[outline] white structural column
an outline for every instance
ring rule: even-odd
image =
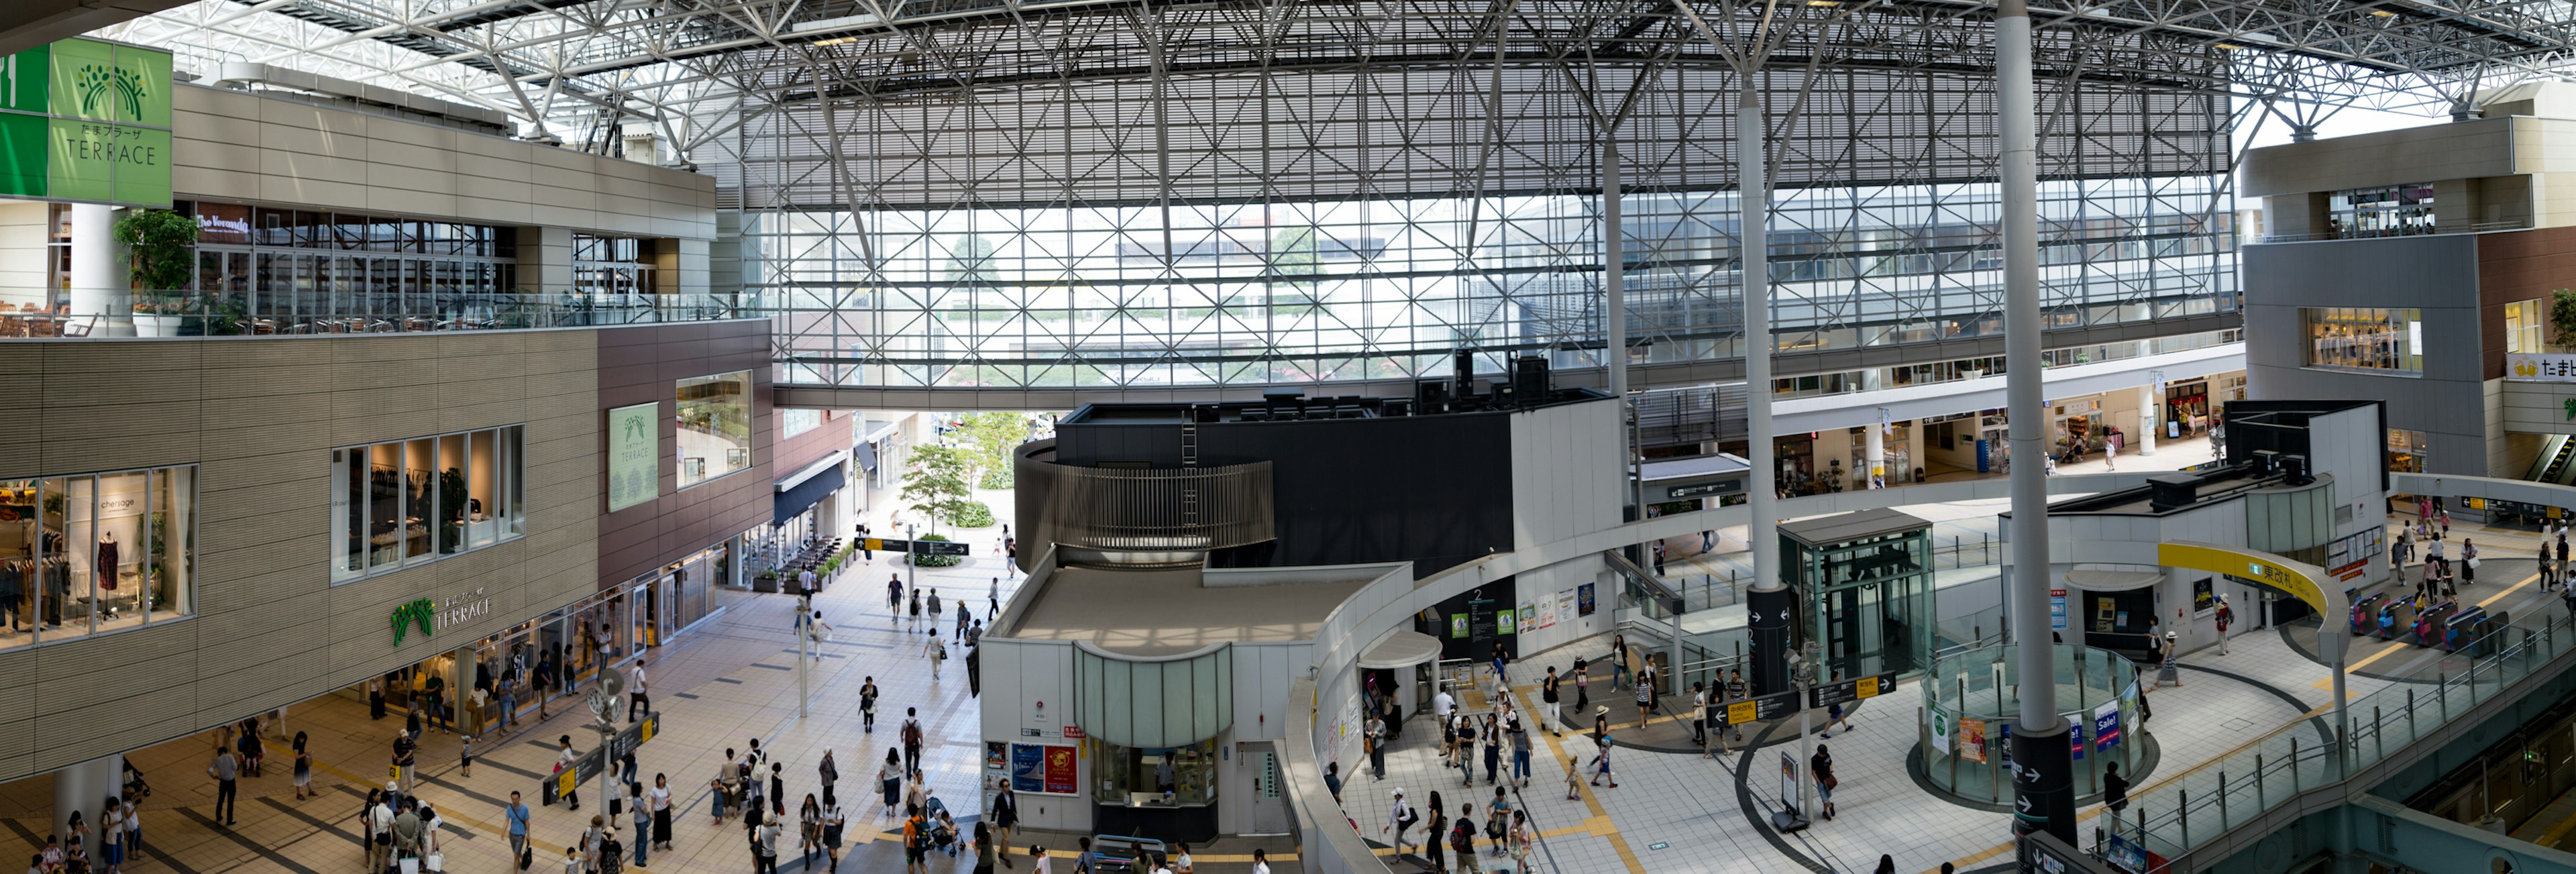
[[[129,284],[122,270],[113,233],[114,208],[102,205],[75,204],[70,207],[72,236],[70,274],[71,313],[76,321],[96,318],[89,323],[91,334],[132,336],[131,318],[120,314],[113,324],[105,316],[121,308]]]
[[[1624,237],[1621,214],[1622,176],[1621,157],[1615,139],[1615,130],[1605,125],[1601,133],[1602,242],[1605,337],[1604,359],[1609,393],[1625,402],[1628,386],[1627,326],[1624,305]]]
[[[85,851],[94,864],[103,858],[99,832],[105,800],[112,796],[122,797],[122,754],[113,754],[62,768],[53,773],[53,813],[47,834],[67,835],[66,822],[73,811],[81,811],[86,827]]]
[[[2143,457],[2156,455],[2156,440],[2160,429],[2163,425],[2161,395],[2154,385],[2139,386],[2139,420],[2141,424],[2138,442],[2138,454]]]
[[[1747,594],[1752,693],[1764,696],[1789,690],[1797,633],[1789,624],[1795,596],[1781,576],[1777,526],[1777,456],[1771,407],[1773,342],[1769,325],[1770,288],[1767,263],[1767,220],[1769,192],[1765,148],[1765,121],[1753,64],[1743,66],[1736,135],[1740,219],[1737,245],[1743,310],[1749,472],[1747,537],[1753,550],[1755,582]]]
[[[1861,472],[1864,488],[1883,488],[1883,479],[1887,474],[1885,470],[1885,431],[1879,424],[1873,422],[1865,427],[1865,441]]]
[[[2043,387],[2038,260],[2037,171],[2031,20],[2024,0],[2001,0],[1997,10],[1997,103],[1999,108],[2002,255],[2004,264],[2007,395],[2011,457],[2010,522],[2009,616],[2020,678],[2054,677],[2049,595],[2052,582],[2047,535],[2046,437],[2051,425]],[[2020,713],[2014,736],[2016,834],[2042,830],[2077,846],[2067,722],[2059,714],[2053,682],[2018,683]]]

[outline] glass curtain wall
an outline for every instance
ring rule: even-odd
[[[337,583],[516,538],[524,533],[520,451],[522,426],[505,427],[333,450],[332,466],[333,581]]]
[[[513,290],[516,252],[507,228],[395,216],[287,209],[205,201],[178,201],[173,209],[196,217],[200,226],[195,291],[208,293],[211,311],[232,317],[229,327],[240,333],[281,333],[299,331],[429,330],[440,322],[490,320],[494,306],[482,296]]]
[[[0,482],[0,648],[48,643],[173,621],[192,614],[195,540],[196,467],[184,466]]]
[[[745,215],[744,248],[756,302],[779,318],[789,357],[778,378],[793,383],[925,386],[1096,386],[1222,384],[1402,377],[1445,373],[1454,347],[1475,345],[1498,370],[1507,351],[1548,352],[1563,366],[1597,365],[1600,336],[1597,197],[1536,196],[1211,204],[1136,207],[756,212]],[[1993,248],[2000,192],[1988,183],[1781,190],[1771,235],[1776,337],[1782,351],[1841,350],[1999,335],[2001,263]],[[2142,322],[2238,310],[2230,200],[2218,176],[2165,176],[2043,182],[2043,274],[2051,328]],[[1634,363],[1716,360],[1742,355],[1736,200],[1731,192],[1633,193],[1622,200],[1630,326],[1643,339]]]

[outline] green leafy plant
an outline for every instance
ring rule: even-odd
[[[954,566],[962,562],[962,557],[949,555],[928,555],[916,553],[907,556],[916,567],[945,567]],[[935,533],[918,538],[925,541],[949,542],[950,538]]]
[[[910,470],[903,474],[900,498],[911,502],[910,508],[924,513],[931,518],[934,529],[940,520],[956,518],[962,511],[962,504],[971,503],[971,491],[968,485],[973,462],[968,450],[945,446],[930,445],[918,447],[912,454]]]
[[[194,247],[198,238],[199,224],[192,218],[167,210],[133,209],[118,218],[112,229],[116,241],[127,249],[131,285],[145,294],[134,307],[137,312],[156,313],[179,312],[185,289],[196,269]]]
[[[953,525],[960,528],[983,528],[996,524],[996,519],[988,505],[979,501],[968,501],[955,508],[948,520]]]
[[[989,489],[1007,489],[1015,486],[1015,470],[1012,460],[1012,452],[1023,440],[1027,433],[1026,421],[1021,414],[1013,412],[985,412],[966,417],[961,432],[964,444],[972,452],[974,461],[980,473],[977,482],[978,487]]]
[[[2551,292],[2547,319],[2552,337],[2547,345],[2556,346],[2569,344],[2572,338],[2576,338],[2576,290],[2561,288]]]

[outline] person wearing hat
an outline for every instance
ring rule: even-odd
[[[1394,845],[1400,857],[1407,847],[1405,833],[1420,818],[1406,802],[1404,790],[1400,787],[1393,790],[1392,795],[1393,801],[1388,822],[1381,830],[1382,835],[1392,833]]]
[[[2174,667],[2178,654],[2178,632],[2168,631],[2163,638],[2159,674],[2156,685],[2160,687],[2165,672],[2173,672],[2175,686],[2182,686],[2179,673]]]
[[[2222,656],[2228,653],[2227,634],[2233,619],[2232,609],[2224,595],[2218,595],[2214,615],[2218,639],[2218,643]]]

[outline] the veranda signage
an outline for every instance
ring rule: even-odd
[[[490,602],[485,589],[480,587],[448,597],[443,601],[425,598],[412,601],[396,607],[391,616],[395,647],[400,646],[409,630],[416,626],[424,637],[433,636],[436,630],[442,630],[486,616],[490,611]]]
[[[0,196],[163,207],[171,206],[172,64],[170,52],[87,39],[69,39],[0,58]]]

